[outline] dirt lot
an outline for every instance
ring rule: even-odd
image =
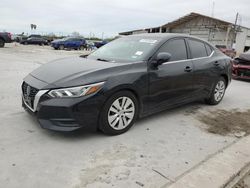
[[[145,118],[137,122],[131,130],[123,135],[110,137],[99,133],[89,133],[82,131],[67,133],[59,133],[41,129],[37,121],[24,111],[21,106],[21,94],[20,87],[23,77],[34,69],[51,60],[86,53],[81,51],[56,51],[47,46],[24,46],[8,44],[6,48],[0,49],[0,84],[1,88],[0,99],[0,178],[1,186],[14,188],[19,187],[34,188],[45,187],[50,188],[59,187],[63,188],[96,187],[160,187],[168,183],[173,182],[219,151],[237,141],[242,136],[249,134],[250,97],[250,83],[242,81],[233,81],[228,89],[224,99],[219,106],[208,106],[200,102],[188,105]]]
[[[240,111],[236,109],[234,109],[230,111],[224,110],[219,110],[211,112],[199,116],[199,120],[206,125],[206,128],[208,132],[216,134],[227,135],[233,135],[237,137],[241,137],[249,134],[250,132],[250,110],[244,111]]]

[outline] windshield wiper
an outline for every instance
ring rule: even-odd
[[[96,59],[99,61],[109,62],[109,60],[100,58]]]

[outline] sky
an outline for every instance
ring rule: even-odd
[[[93,36],[100,37],[104,36],[104,38],[116,36],[120,32],[137,29],[160,26],[192,12],[195,12],[211,16],[214,2],[214,17],[225,20],[230,22],[234,22],[237,11],[240,15],[240,24],[250,28],[250,0],[239,0],[235,1],[221,0],[124,0],[40,0],[0,0],[0,31],[6,31],[14,33],[22,33],[20,32],[43,34],[54,32],[53,33],[61,35],[67,35],[73,32],[78,32],[86,37]],[[31,31],[29,24],[37,24],[37,31]]]

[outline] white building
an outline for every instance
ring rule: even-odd
[[[229,48],[234,47],[237,52],[240,53],[246,51],[250,49],[250,29],[245,27],[240,26],[236,26],[232,23],[211,17],[204,15],[196,13],[191,13],[174,21],[163,25],[158,27],[143,29],[136,30],[119,33],[121,35],[128,35],[142,33],[181,33],[195,36],[203,39],[215,45],[224,45]]]

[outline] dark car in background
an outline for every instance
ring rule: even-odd
[[[5,43],[11,43],[12,41],[12,34],[7,32],[0,32],[0,48],[4,47],[5,45]]]
[[[38,45],[47,45],[48,43],[48,41],[40,37],[29,37],[29,38],[21,40],[20,44],[29,45],[29,44]]]
[[[231,80],[231,59],[225,55],[208,43],[200,39],[184,35],[176,34],[140,34],[121,38],[113,41],[100,48],[87,56],[73,57],[57,60],[46,64],[35,70],[25,77],[22,86],[22,97],[23,107],[36,116],[42,128],[60,131],[70,131],[82,128],[93,130],[101,130],[107,134],[114,135],[123,133],[130,128],[138,117],[144,117],[154,113],[184,104],[203,99],[209,104],[214,105],[219,104],[223,98],[225,91]]]
[[[97,41],[95,42],[94,43],[95,47],[98,48],[99,48],[108,43],[107,41]]]
[[[55,40],[52,42],[51,43],[51,47],[52,47],[57,50],[57,49],[62,50],[66,48],[67,49],[69,49],[82,50],[86,48],[86,40],[82,37],[66,37],[68,38],[58,39],[60,40]]]
[[[234,59],[233,64],[232,72],[233,78],[238,79],[245,79],[250,80],[250,51],[247,52],[243,53],[239,56],[240,57]]]

